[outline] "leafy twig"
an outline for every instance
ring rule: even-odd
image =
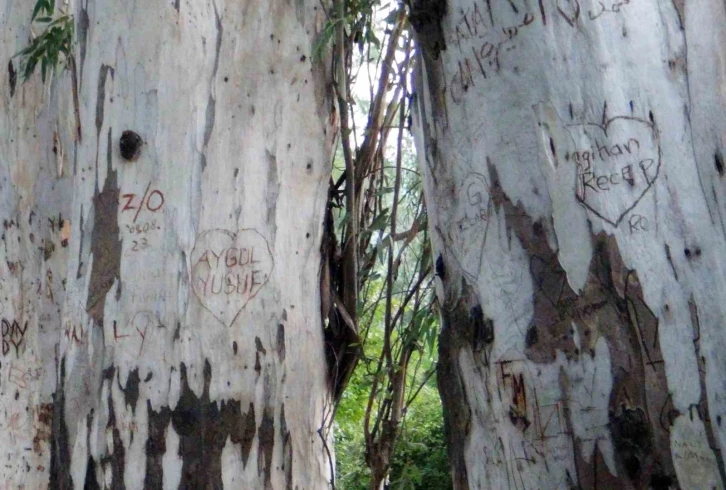
[[[57,68],[61,66],[65,69],[72,63],[72,48],[74,32],[74,18],[61,10],[61,15],[54,18],[55,10],[55,0],[37,0],[31,18],[31,24],[44,24],[45,28],[41,34],[31,39],[30,44],[14,56],[21,58],[21,71],[23,82],[27,81],[33,74],[36,68],[40,63],[42,80],[44,84],[48,75],[54,73]]]

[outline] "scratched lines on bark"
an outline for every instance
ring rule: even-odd
[[[619,0],[593,1],[591,7],[584,8],[579,0],[538,0],[537,7],[530,7],[522,0],[478,0],[465,9],[461,8],[453,12],[453,26],[448,30],[452,33],[447,39],[447,46],[454,57],[456,68],[447,79],[447,91],[454,104],[461,104],[466,93],[469,89],[497,76],[505,70],[519,74],[519,68],[516,64],[517,39],[529,32],[538,20],[545,26],[555,16],[560,18],[573,29],[578,29],[581,23],[595,22],[608,16],[622,14],[634,0]],[[504,7],[492,8],[492,3],[500,2]]]

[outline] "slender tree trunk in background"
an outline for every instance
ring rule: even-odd
[[[449,0],[444,16],[440,2],[413,2],[412,21],[424,49],[417,82],[417,134],[439,279],[438,290],[444,324],[441,336],[439,379],[456,488],[526,489],[583,488],[723,489],[725,480],[726,394],[726,185],[726,14],[723,0],[672,2],[668,0]]]
[[[0,376],[0,489],[116,489],[327,488],[331,475],[330,454],[319,431],[330,410],[319,295],[320,242],[332,147],[330,76],[320,63],[311,63],[311,47],[326,17],[319,0],[275,1],[80,1],[71,6],[77,25],[76,59],[82,139],[77,138],[71,76],[67,71],[44,88],[38,76],[21,86],[15,54],[27,44],[32,2],[9,0],[0,8],[0,51],[4,72],[0,79],[0,206],[3,224],[0,270],[2,345]],[[126,162],[118,148],[133,154],[135,138],[125,130],[133,130],[143,140],[138,161]]]

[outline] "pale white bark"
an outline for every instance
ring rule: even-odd
[[[319,276],[321,227],[329,177],[332,129],[329,73],[311,58],[312,45],[326,17],[319,1],[126,1],[86,0],[70,6],[78,24],[76,46],[82,139],[76,138],[70,74],[66,73],[44,89],[37,78],[11,91],[7,70],[0,79],[0,167],[4,231],[0,265],[2,317],[27,329],[12,335],[20,345],[4,355],[0,372],[0,456],[0,488],[186,488],[326,488],[330,480],[330,456],[318,431],[331,411],[320,314]],[[0,7],[0,53],[4,69],[12,55],[26,45],[32,4],[11,0]],[[144,138],[141,157],[133,163],[122,159],[118,141],[126,129]]]
[[[666,0],[595,1],[585,0],[450,0],[442,25],[446,46],[437,59],[435,51],[427,48],[418,80],[418,138],[431,229],[443,279],[437,284],[444,318],[440,377],[456,488],[725,488],[722,452],[726,446],[726,397],[725,267],[723,155],[726,147],[726,16],[722,0],[674,4]],[[418,28],[424,38],[436,30]]]

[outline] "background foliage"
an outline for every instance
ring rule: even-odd
[[[410,128],[411,74],[415,56],[413,41],[404,4],[370,1],[348,2],[344,20],[332,16],[319,38],[316,49],[320,56],[331,42],[335,53],[335,29],[344,26],[346,49],[334,59],[346,67],[345,87],[347,117],[341,117],[340,142],[334,165],[332,188],[337,191],[343,181],[348,186],[347,170],[354,168],[358,230],[356,244],[359,263],[359,285],[356,321],[360,340],[359,360],[339,403],[335,419],[337,488],[352,490],[378,488],[371,474],[384,471],[385,488],[443,490],[452,488],[443,434],[442,410],[434,378],[437,356],[438,317],[433,289],[432,263],[421,182]],[[335,209],[336,234],[343,244],[350,224],[348,206],[343,206],[341,197]]]

